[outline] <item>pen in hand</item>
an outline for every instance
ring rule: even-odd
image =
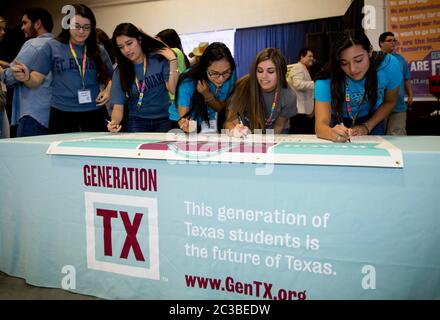
[[[237,112],[237,116],[239,123],[241,126],[240,132],[243,134],[242,137],[246,138],[247,135],[246,132],[243,132],[243,128],[245,128],[242,118],[239,112]]]
[[[118,132],[120,130],[121,126],[122,125],[114,125],[117,127],[115,128]],[[108,124],[112,124],[112,121],[109,120],[105,118],[105,119]]]
[[[347,141],[351,143],[351,140],[349,135],[348,133],[348,137]],[[339,124],[343,127],[345,127],[344,123],[342,122]]]
[[[237,112],[237,116],[240,124],[243,125],[243,122],[239,112]]]

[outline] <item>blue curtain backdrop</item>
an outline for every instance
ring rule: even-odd
[[[343,28],[343,16],[302,22],[253,28],[237,29],[235,35],[235,41],[234,56],[237,67],[237,75],[240,77],[248,73],[253,59],[260,50],[269,47],[274,47],[279,48],[284,55],[286,59],[287,64],[296,63],[298,54],[300,49],[306,46],[306,37],[307,33],[337,31]]]

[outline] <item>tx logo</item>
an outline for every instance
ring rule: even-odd
[[[120,258],[127,259],[129,252],[130,248],[132,248],[137,261],[145,261],[145,259],[138,241],[136,235],[138,231],[143,215],[140,213],[136,213],[132,224],[128,215],[127,211],[119,211],[120,215],[124,225],[126,233],[126,237],[124,243],[120,256]],[[104,238],[104,252],[105,256],[113,256],[112,235],[112,229],[111,220],[114,218],[118,218],[118,211],[98,208],[97,207],[96,212],[97,216],[103,217],[103,224],[104,230],[103,234]]]
[[[88,268],[149,279],[160,279],[159,264],[159,255],[157,211],[157,198],[152,198],[85,192],[87,247]]]

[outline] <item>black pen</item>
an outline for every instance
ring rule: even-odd
[[[237,112],[237,116],[240,124],[243,125],[243,122],[239,112]]]
[[[239,121],[239,125],[240,123],[243,127],[244,125],[242,119],[239,112],[237,112],[237,116]],[[247,137],[247,134],[245,133],[244,132],[243,137]]]

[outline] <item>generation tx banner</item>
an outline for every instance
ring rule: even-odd
[[[429,90],[429,77],[433,75],[440,75],[440,1],[436,0],[386,0],[387,18],[387,31],[393,32],[400,43],[397,52],[404,56],[410,67],[414,97],[432,97]]]
[[[97,133],[76,133],[24,138],[19,143],[0,140],[0,270],[37,286],[58,288],[109,299],[193,300],[257,300],[384,299],[438,299],[440,295],[440,256],[437,251],[440,238],[438,200],[440,196],[440,139],[436,137],[407,137],[385,138],[402,147],[405,164],[403,170],[384,167],[275,164],[270,174],[258,175],[260,164],[201,161],[175,162],[149,158],[65,155],[46,155],[46,151],[53,140],[85,144],[91,149],[107,144],[109,153],[124,147],[134,153],[143,153],[131,145],[156,145],[156,141],[166,141],[159,135],[117,135]],[[304,149],[327,154],[345,147],[352,152],[358,142],[353,140],[351,144],[327,144],[329,148],[306,141]],[[290,136],[291,150],[302,149],[302,144],[293,141],[298,136]],[[168,140],[161,145],[176,144],[181,141]],[[78,137],[97,137],[89,140],[78,140]],[[276,138],[275,143],[287,142]],[[178,314],[175,308],[169,314]],[[167,148],[163,153],[175,151]]]

